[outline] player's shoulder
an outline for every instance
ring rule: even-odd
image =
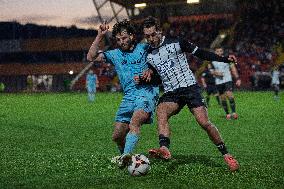
[[[170,44],[175,43],[180,43],[180,39],[175,37],[173,38],[165,37],[163,43],[161,44],[163,45],[161,46]]]
[[[108,50],[103,52],[103,54],[108,55],[119,54],[120,52],[121,51],[117,48],[115,49]]]
[[[145,49],[149,48],[149,44],[142,42],[138,43],[137,42],[136,48],[140,48]]]

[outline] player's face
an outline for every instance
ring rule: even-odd
[[[121,31],[123,32],[117,34],[116,37],[116,41],[120,49],[124,51],[127,51],[131,49],[133,45],[133,42],[134,36],[129,34],[125,31]]]
[[[162,37],[162,33],[161,31],[157,31],[156,27],[155,26],[151,26],[153,27],[145,28],[143,30],[145,39],[146,39],[149,44],[153,47],[158,47],[161,41]]]
[[[215,51],[216,54],[220,56],[223,56],[224,52],[222,48],[217,48]]]

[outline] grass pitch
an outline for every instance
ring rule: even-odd
[[[114,118],[122,96],[121,94],[97,93],[96,103],[88,103],[86,93],[58,94],[0,94],[1,103],[0,108],[0,188],[130,188],[284,188],[284,98],[283,93],[280,101],[274,101],[272,92],[235,92],[237,109],[239,120],[225,121],[223,111],[212,97],[209,112],[211,120],[218,128],[226,142],[228,149],[238,160],[241,166],[240,170],[235,173],[229,172],[220,154],[216,148],[210,141],[205,133],[197,124],[187,108],[170,120],[172,132],[171,145],[173,160],[167,162],[151,159],[151,170],[149,174],[143,177],[130,177],[126,170],[120,170],[110,163],[110,158],[117,155],[117,148],[111,140]],[[143,125],[140,140],[135,152],[147,154],[149,148],[158,147],[156,122],[152,125]]]

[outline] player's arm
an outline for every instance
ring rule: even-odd
[[[106,23],[102,23],[99,28],[98,33],[88,52],[87,56],[87,60],[91,62],[96,61],[103,61],[104,56],[103,55],[102,53],[98,53],[99,49],[99,44],[102,39],[103,39],[109,28],[109,27]]]
[[[231,72],[236,82],[236,86],[238,86],[238,88],[241,84],[241,80],[240,80],[238,72],[236,67],[235,64],[232,63],[230,66]]]
[[[215,77],[223,77],[224,76],[222,72],[218,71],[216,71],[216,70],[212,68],[211,70],[210,68],[210,73]]]
[[[194,44],[189,42],[185,40],[181,40],[183,41],[180,41],[180,45],[183,52],[188,52],[201,59],[209,61],[214,61],[223,62],[227,63],[236,62],[236,60],[235,56],[231,55],[227,57],[223,57],[218,55],[214,53],[200,48]]]
[[[143,72],[142,76],[135,76],[134,79],[137,85],[138,84],[145,84],[158,85],[162,83],[162,82],[159,75],[158,74],[156,70],[152,65],[148,63],[148,69]]]

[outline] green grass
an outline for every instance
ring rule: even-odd
[[[206,134],[196,123],[192,116],[186,108],[177,116],[171,118],[171,127],[172,131],[171,146],[172,154],[174,159],[168,162],[151,159],[151,170],[149,174],[143,177],[130,177],[125,170],[120,170],[110,163],[110,158],[117,155],[117,150],[111,139],[114,117],[122,96],[120,94],[102,93],[97,94],[96,104],[87,103],[87,95],[82,93],[66,94],[0,94],[1,103],[0,108],[0,188],[130,188],[284,188],[284,98],[283,93],[279,102],[274,101],[272,92],[237,92],[236,97],[237,109],[240,116],[239,120],[225,121],[223,110],[217,106],[215,99],[211,99],[212,104],[209,110],[211,121],[216,124],[224,139],[231,153],[235,155],[241,165],[241,169],[235,173],[229,172],[218,151],[208,138]],[[134,152],[147,154],[147,149],[158,146],[156,122],[152,125],[143,125],[139,144]]]

